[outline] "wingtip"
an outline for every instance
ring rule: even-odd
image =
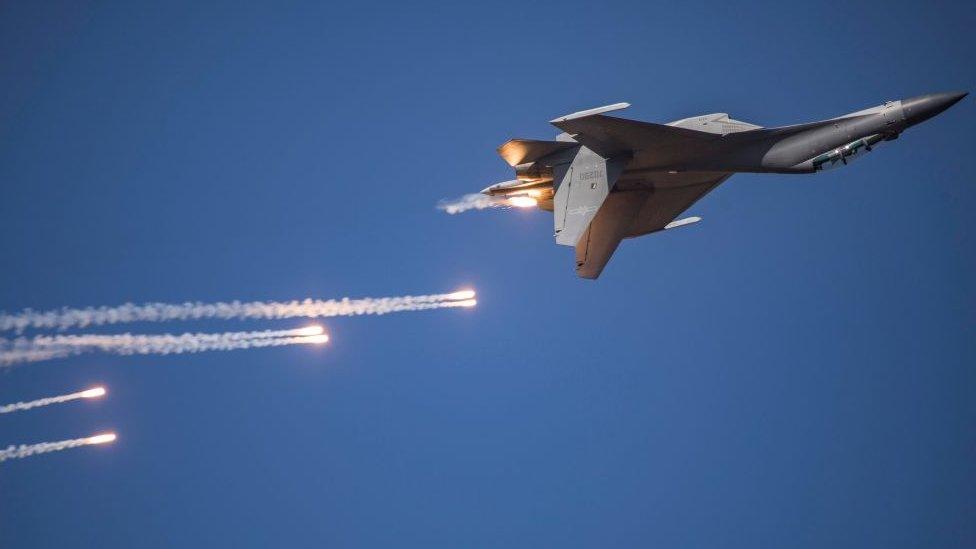
[[[630,104],[626,102],[622,102],[576,112],[550,120],[551,125],[579,118],[597,115],[607,112],[624,109],[630,107]]]
[[[672,229],[700,222],[702,218],[698,216],[692,216],[681,219],[675,220],[671,222],[664,226],[664,230]]]

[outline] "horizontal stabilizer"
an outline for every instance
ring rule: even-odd
[[[497,150],[499,155],[512,167],[522,164],[533,162],[541,158],[557,152],[579,146],[578,143],[565,141],[550,141],[519,139],[513,139],[500,146]]]

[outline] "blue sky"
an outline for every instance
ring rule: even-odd
[[[478,308],[328,320],[331,345],[164,357],[86,356],[12,368],[0,375],[0,403],[57,394],[104,382],[110,397],[0,417],[0,445],[72,438],[112,428],[118,442],[0,464],[0,547],[95,545],[106,547],[236,546],[355,547],[969,547],[976,543],[974,314],[976,290],[972,97],[848,168],[811,176],[738,174],[692,209],[701,225],[624,243],[598,282],[575,279],[572,250],[553,244],[551,214],[537,211],[486,211],[448,217],[434,204],[512,177],[493,149],[510,137],[552,138],[551,117],[586,108],[628,100],[628,117],[662,122],[715,111],[764,126],[822,119],[916,94],[974,88],[974,9],[965,3],[862,2],[814,5],[791,3],[586,3],[563,2],[423,4],[229,3],[3,3],[0,13],[0,311],[160,301],[372,296],[478,289]],[[138,332],[291,328],[306,322],[230,322],[124,326]]]

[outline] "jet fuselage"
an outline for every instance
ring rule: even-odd
[[[563,132],[552,141],[513,138],[499,147],[499,155],[515,169],[516,179],[487,187],[481,191],[500,203],[520,207],[537,207],[554,213],[554,236],[557,244],[576,247],[576,272],[581,278],[597,278],[622,240],[689,225],[700,220],[697,216],[678,219],[692,205],[735,173],[805,174],[840,167],[869,152],[883,142],[896,139],[906,129],[939,114],[963,98],[967,93],[951,92],[924,95],[886,103],[835,118],[798,125],[767,128],[730,118],[726,113],[705,114],[665,124],[639,121],[605,115],[630,106],[623,102],[577,112],[549,121]]]

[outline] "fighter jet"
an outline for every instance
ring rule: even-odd
[[[731,119],[727,113],[714,113],[683,119],[663,125],[609,116],[605,113],[630,107],[627,102],[581,111],[554,119],[550,123],[564,131],[553,140],[512,139],[498,148],[499,155],[515,170],[516,179],[484,188],[481,193],[521,206],[535,206],[554,213],[555,239],[558,244],[576,247],[576,273],[582,278],[597,279],[621,241],[701,221],[698,217],[677,218],[701,198],[737,172],[760,173],[807,174],[844,166],[886,142],[894,140],[906,129],[939,114],[966,96],[967,91],[929,94],[884,104],[823,121],[771,128]]]

